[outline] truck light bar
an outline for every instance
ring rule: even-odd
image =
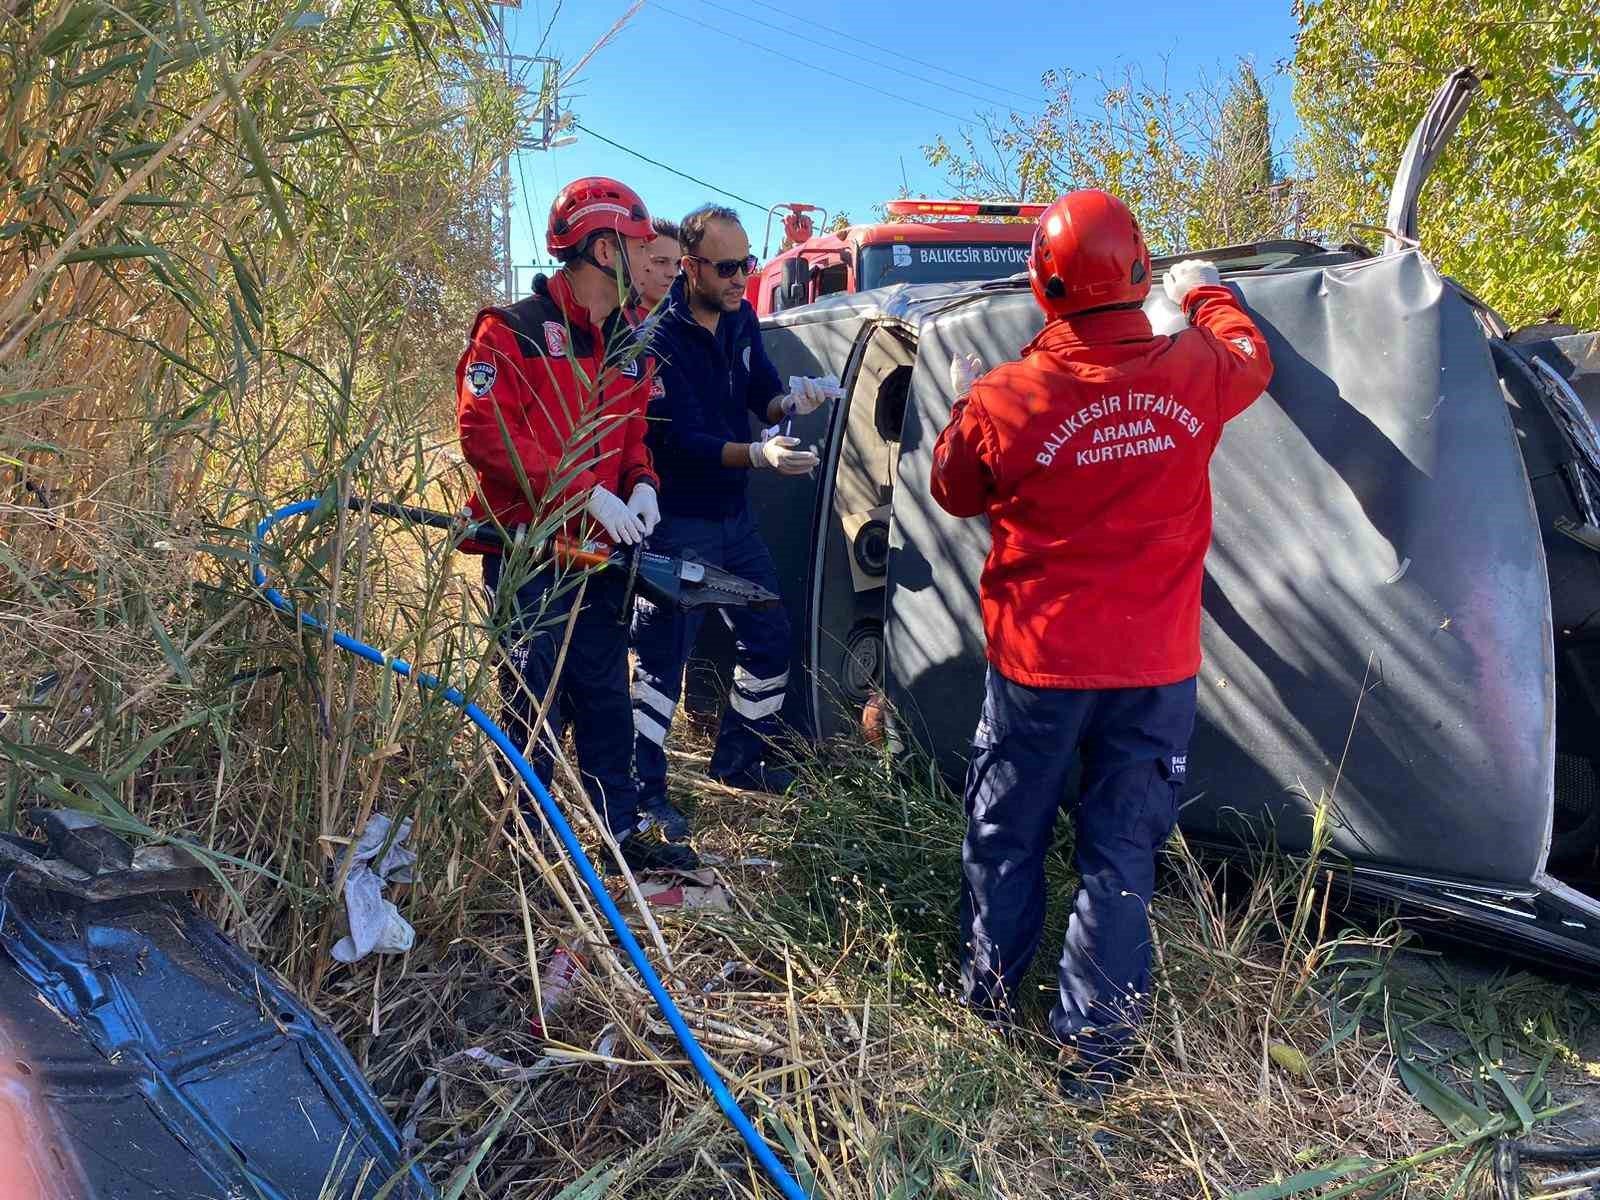
[[[1023,217],[1039,218],[1048,206],[1042,203],[976,200],[938,200],[919,198],[888,200],[885,206],[887,214],[898,216]]]
[[[782,225],[786,241],[780,249],[786,249],[809,240],[814,234],[818,222],[807,214],[821,213],[821,223],[825,229],[829,212],[819,206],[801,203],[787,202],[773,205],[768,211],[762,258],[764,262],[769,255],[773,218],[780,209],[787,210],[787,215],[783,217]]]

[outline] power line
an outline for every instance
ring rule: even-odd
[[[894,100],[921,108],[964,124],[972,121],[973,117],[959,115],[933,106],[912,98],[879,88],[852,77],[804,60],[800,60],[787,51],[779,51],[712,24],[700,18],[680,12],[660,3],[656,3],[652,6],[657,10],[698,25],[744,44],[804,66],[811,70],[833,77],[849,84],[869,90]]]
[[[548,22],[543,22],[542,13],[542,8],[536,4],[536,19],[544,25],[538,45],[534,52],[534,58],[542,55],[550,35],[563,7],[564,0],[556,0]]]
[[[597,133],[580,123],[574,122],[574,127],[587,134],[632,156],[675,175],[763,212],[768,211],[769,206],[718,187],[704,180],[677,169],[669,165]]]
[[[925,76],[873,57],[867,56],[836,43],[817,39],[711,0],[700,0],[706,5],[745,19],[788,36],[829,51],[848,56],[877,67],[897,73],[919,82],[928,82]],[[970,98],[985,104],[999,104],[1009,109],[1012,105],[991,95],[987,96],[947,85],[939,85],[949,92]]]
[[[903,59],[907,62],[928,68],[984,87],[992,91],[1008,94],[1028,101],[1036,106],[1043,97],[1029,95],[988,83],[983,80],[905,54],[900,50],[875,44],[854,34],[811,20],[808,16],[807,21],[817,28],[844,38],[850,39],[862,45]],[[743,0],[748,3],[788,16],[788,10],[765,0]]]

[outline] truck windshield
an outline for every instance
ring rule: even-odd
[[[938,243],[900,243],[867,245],[860,250],[858,275],[860,291],[899,283],[932,283],[1001,278],[1025,272],[1029,250],[1029,243],[980,242],[968,243],[942,242]]]

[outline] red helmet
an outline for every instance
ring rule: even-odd
[[[553,255],[582,245],[592,233],[602,230],[614,230],[620,234],[649,241],[654,237],[650,216],[642,200],[636,192],[618,181],[604,177],[584,177],[571,182],[561,189],[551,207],[547,231],[547,249]]]
[[[1150,254],[1133,214],[1119,198],[1098,189],[1081,189],[1058,198],[1041,216],[1033,239],[1028,268],[1032,289],[1039,304],[1049,316],[1067,316],[1090,309],[1142,302],[1150,290]]]

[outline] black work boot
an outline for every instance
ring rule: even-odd
[[[643,818],[649,827],[657,828],[668,842],[683,843],[689,841],[690,827],[688,817],[668,800],[663,799],[659,803],[644,806]]]
[[[655,871],[697,871],[702,865],[699,856],[691,846],[666,840],[659,828],[652,825],[644,829],[631,831],[618,842],[621,856],[633,872],[640,873]],[[606,874],[621,874],[613,856],[607,855],[605,861]]]
[[[784,795],[797,779],[794,772],[786,768],[762,761],[744,769],[726,774],[712,774],[712,778],[726,786],[744,791],[767,793],[777,795]]]
[[[1061,1068],[1058,1074],[1058,1088],[1064,1100],[1076,1107],[1093,1110],[1102,1108],[1114,1087],[1128,1078],[1131,1072],[1127,1065],[1115,1060],[1105,1060],[1092,1064],[1077,1062]]]

